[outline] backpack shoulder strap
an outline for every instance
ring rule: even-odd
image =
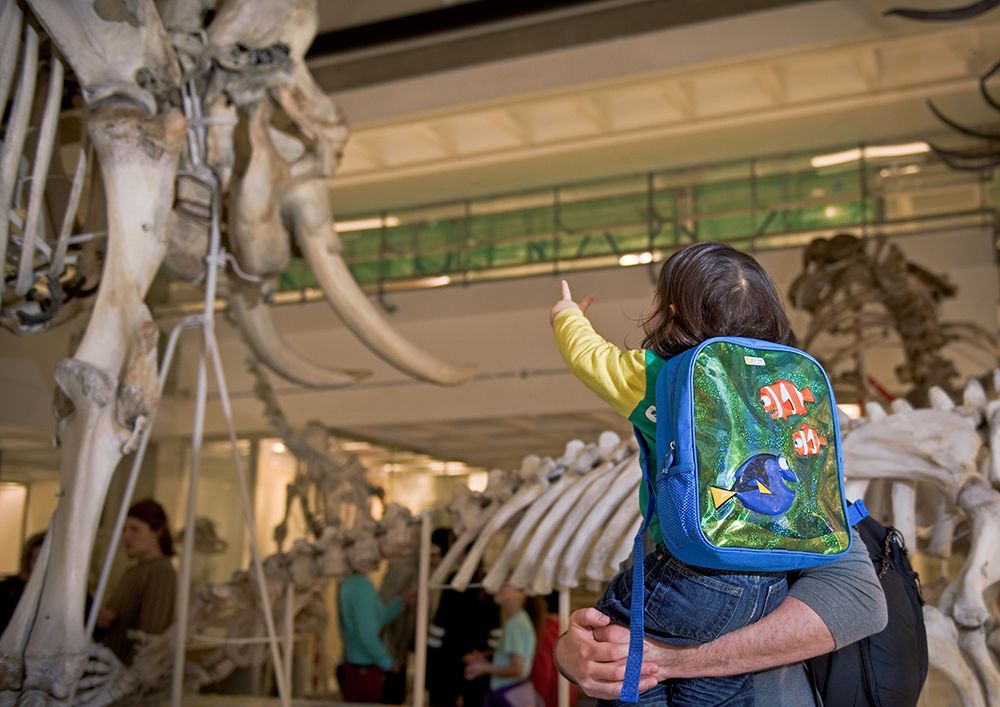
[[[648,492],[648,497],[643,522],[634,539],[632,573],[632,585],[629,628],[630,630],[629,649],[620,701],[634,703],[638,701],[638,687],[643,655],[644,625],[644,556],[645,552],[644,535],[656,510],[655,491],[651,470],[656,468],[648,446],[641,432],[635,427],[635,434],[640,450],[640,465],[642,469],[643,480]]]
[[[849,505],[847,509],[847,517],[848,525],[853,527],[870,515],[862,499],[858,499]]]

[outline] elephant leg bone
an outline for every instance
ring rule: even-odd
[[[175,171],[184,135],[184,120],[176,111],[148,121],[138,111],[123,106],[96,110],[88,126],[100,163],[108,202],[109,232],[108,249],[102,283],[88,327],[74,357],[61,363],[57,375],[64,414],[62,433],[65,447],[61,472],[63,498],[51,525],[52,549],[48,564],[34,568],[45,577],[36,609],[22,602],[17,610],[36,614],[24,652],[25,689],[39,689],[60,700],[68,697],[87,660],[81,597],[85,596],[89,551],[92,544],[106,489],[131,431],[120,424],[150,407],[148,326],[152,321],[142,300],[164,255],[166,239],[163,230],[172,197]]]

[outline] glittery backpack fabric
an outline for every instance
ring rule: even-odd
[[[657,418],[655,464],[647,463],[646,474],[667,548],[680,560],[691,565],[724,570],[779,571],[805,568],[835,559],[848,551],[851,537],[847,503],[844,495],[840,435],[835,401],[828,378],[817,360],[797,349],[764,341],[741,338],[714,338],[668,360],[656,380]]]
[[[655,383],[656,449],[651,451],[639,429],[635,430],[642,454],[643,479],[648,495],[643,521],[633,548],[629,651],[620,702],[636,702],[643,651],[645,593],[644,588],[643,535],[655,513],[666,547],[675,558],[691,566],[727,571],[776,572],[803,569],[831,561],[849,552],[852,526],[868,514],[860,500],[848,507],[844,491],[840,434],[835,399],[827,376],[817,360],[797,349],[756,339],[726,337],[710,339],[666,361]]]

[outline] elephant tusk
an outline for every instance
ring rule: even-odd
[[[419,348],[396,333],[382,314],[378,312],[357,284],[340,254],[340,242],[333,226],[327,191],[323,181],[317,179],[300,183],[291,187],[285,195],[284,210],[299,248],[310,266],[330,304],[345,323],[366,346],[396,368],[421,380],[444,385],[455,385],[468,381],[474,374],[476,367],[449,363]]]
[[[309,387],[327,387],[351,385],[371,375],[369,371],[359,370],[336,370],[323,367],[301,357],[288,347],[275,326],[268,307],[260,302],[254,305],[249,304],[245,293],[235,286],[229,298],[229,314],[256,356],[272,370],[290,382]]]

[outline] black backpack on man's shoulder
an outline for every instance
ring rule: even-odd
[[[888,623],[884,630],[833,652],[806,661],[817,695],[826,707],[912,707],[916,705],[928,671],[928,648],[922,609],[923,602],[917,574],[911,566],[902,536],[895,528],[885,526],[869,516],[855,526],[866,546],[884,591],[888,610]]]

